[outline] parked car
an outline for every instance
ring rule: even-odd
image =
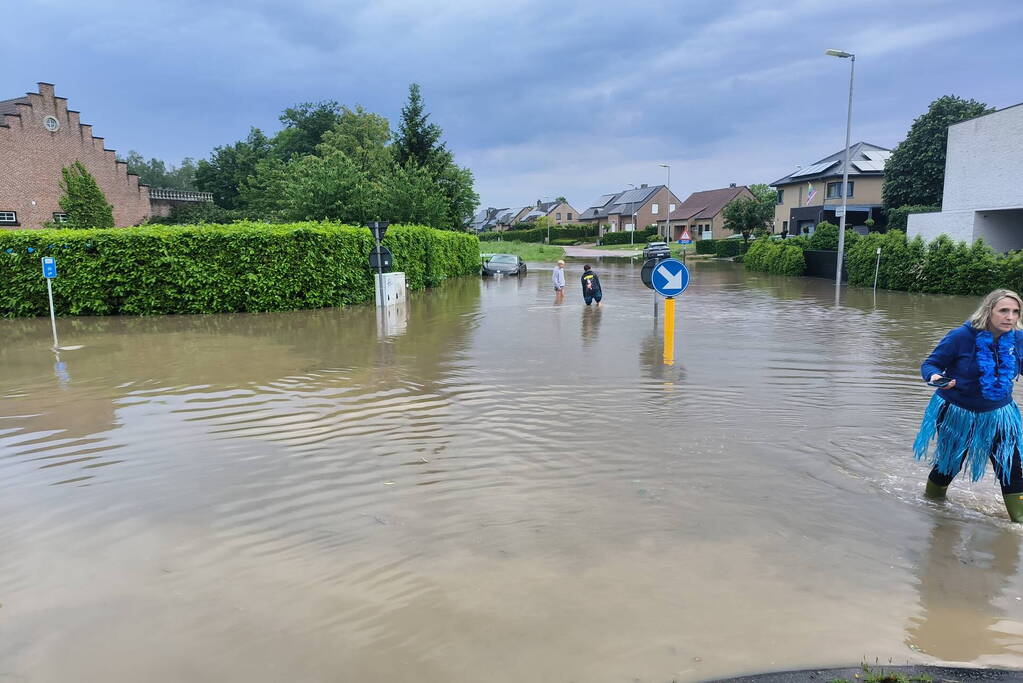
[[[647,259],[654,258],[670,258],[670,250],[668,244],[665,242],[651,242],[643,249],[643,257]]]
[[[526,274],[528,268],[521,258],[515,255],[507,254],[495,254],[485,261],[482,267],[482,276],[513,275],[517,276]]]

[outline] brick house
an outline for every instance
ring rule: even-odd
[[[121,226],[139,224],[150,215],[149,187],[139,184],[137,176],[128,173],[126,163],[117,161],[115,151],[105,147],[104,138],[94,136],[91,125],[80,123],[79,112],[68,109],[66,99],[55,96],[53,84],[38,83],[38,92],[14,99],[0,100],[0,228],[41,228],[46,221],[61,221],[64,216],[59,205],[61,169],[79,160],[95,178],[113,209],[115,224]]]
[[[692,240],[709,239],[718,239],[731,236],[733,233],[724,229],[723,209],[732,201],[741,197],[754,198],[752,192],[745,186],[737,186],[733,184],[725,188],[694,192],[671,213],[670,217],[672,232],[672,240],[678,239],[684,230],[688,230]]]
[[[576,223],[579,219],[579,213],[567,202],[556,201],[544,202],[538,199],[534,207],[530,207],[529,211],[517,218],[518,222],[533,222],[538,218],[546,216],[550,225],[562,225]]]
[[[658,185],[649,187],[645,183],[638,188],[601,196],[579,216],[578,223],[597,223],[601,236],[607,232],[615,232],[633,230],[641,230],[647,226],[665,222],[665,216],[676,210],[679,200],[665,185]]]

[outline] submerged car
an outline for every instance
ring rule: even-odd
[[[647,259],[654,258],[662,259],[663,258],[670,258],[670,250],[668,244],[664,242],[650,242],[643,250],[643,257]]]
[[[527,268],[525,263],[520,257],[510,254],[495,254],[485,261],[482,267],[482,276],[513,275],[517,276],[526,274]]]

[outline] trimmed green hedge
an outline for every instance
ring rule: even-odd
[[[548,230],[545,226],[536,228],[486,232],[479,235],[480,241],[515,241],[537,243],[542,243],[547,238]],[[599,228],[595,225],[585,225],[567,224],[563,226],[551,226],[550,231],[550,236],[552,243],[558,239],[566,239],[571,238],[575,240],[590,238],[596,238]]]
[[[643,246],[652,238],[656,238],[658,234],[656,227],[642,230],[632,231],[607,232],[600,239],[600,245],[619,245],[632,243]]]
[[[1015,251],[1005,256],[999,255],[979,239],[970,246],[964,242],[954,242],[944,234],[927,243],[918,236],[909,241],[902,231],[890,231],[883,234],[872,233],[864,237],[847,251],[846,265],[850,285],[872,286],[878,247],[882,249],[877,285],[882,288],[917,292],[974,295],[981,295],[1001,286],[1016,290],[1023,285],[1023,254]]]
[[[710,239],[703,239],[695,241],[695,250],[697,254],[716,254],[715,245],[718,240]]]
[[[769,238],[760,238],[751,244],[743,260],[744,264],[748,269],[783,275],[802,275],[805,271],[806,266],[802,247],[795,244],[789,244],[787,240],[773,240]]]
[[[743,239],[719,239],[714,241],[714,252],[717,257],[727,258],[736,256],[746,252],[747,245]]]
[[[375,291],[367,257],[374,243],[368,229],[329,223],[264,224],[243,222],[230,225],[150,226],[97,230],[25,230],[0,232],[0,317],[46,316],[48,310],[46,288],[41,275],[40,256],[57,256],[59,277],[52,283],[58,315],[133,315],[292,310],[346,305],[372,300]],[[383,239],[394,255],[395,269],[404,271],[411,290],[437,285],[447,278],[479,272],[479,243],[472,235],[417,226],[393,226]]]

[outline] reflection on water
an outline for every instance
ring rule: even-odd
[[[964,662],[983,662],[989,665],[1013,667],[1023,655],[1023,638],[1019,618],[1023,610],[1015,596],[1006,595],[1005,590],[1011,579],[1017,575],[1020,559],[1021,535],[1015,531],[988,525],[976,525],[935,515],[919,573],[920,614],[912,618],[907,641],[917,649],[945,661]]]
[[[565,301],[552,299],[549,270],[533,264],[527,278],[465,279],[411,297],[405,308],[384,314],[365,307],[275,314],[62,320],[62,340],[83,348],[53,356],[47,320],[0,320],[0,672],[17,680],[588,680],[699,680],[757,670],[856,663],[863,657],[1023,665],[1018,530],[1005,523],[997,484],[957,482],[943,511],[919,498],[927,468],[911,461],[910,444],[927,396],[915,367],[937,339],[972,310],[972,299],[851,290],[837,309],[828,281],[751,275],[730,263],[692,263],[693,283],[679,302],[676,365],[662,364],[662,317],[655,318],[636,263],[599,265],[606,300],[600,311],[582,306],[578,263],[569,263]]]

